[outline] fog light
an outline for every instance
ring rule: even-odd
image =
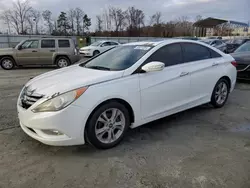
[[[65,135],[64,134],[57,130],[42,130],[45,134],[57,136],[61,135]]]

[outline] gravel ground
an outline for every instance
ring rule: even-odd
[[[199,107],[168,117],[129,131],[124,141],[118,147],[104,151],[95,149],[89,146],[59,147],[46,146],[28,137],[19,127],[16,109],[16,101],[21,88],[29,78],[52,69],[40,68],[18,69],[10,71],[0,70],[0,187],[9,188],[15,187],[22,188],[67,187],[71,188],[76,187],[90,188],[94,187],[107,188],[121,188],[125,187],[134,188],[169,188],[191,187],[234,188],[250,188],[250,99],[250,83],[238,83],[235,91],[231,94],[228,102],[223,109],[214,109],[207,105]]]

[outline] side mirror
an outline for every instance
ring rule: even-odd
[[[18,50],[21,50],[22,48],[21,44],[20,46],[17,47]]]
[[[146,72],[151,72],[160,71],[164,69],[165,65],[164,63],[156,61],[152,61],[154,62],[150,62],[143,66],[141,69]]]

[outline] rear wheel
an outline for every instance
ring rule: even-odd
[[[56,62],[57,67],[60,68],[66,67],[70,65],[70,63],[68,59],[69,58],[63,57],[59,57]]]
[[[107,149],[111,148],[115,146],[121,142],[127,130],[130,125],[130,120],[128,110],[121,104],[117,102],[112,102],[105,104],[98,108],[93,114],[90,118],[87,124],[85,132],[85,136],[87,141],[91,144],[97,148],[102,149]]]
[[[230,90],[228,81],[225,79],[220,79],[215,86],[215,87],[213,91],[211,99],[211,103],[215,108],[219,108],[223,107],[227,100],[228,99],[229,91]]]
[[[2,57],[0,64],[1,62],[1,67],[6,70],[10,70],[14,68],[15,64],[13,59],[10,57],[4,57],[3,59]]]

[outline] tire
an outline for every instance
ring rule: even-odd
[[[2,68],[6,70],[10,70],[14,68],[15,67],[15,63],[13,59],[14,58],[9,57],[6,57],[2,58],[0,63]]]
[[[130,125],[130,119],[128,110],[121,104],[117,102],[110,102],[101,106],[96,110],[94,112],[91,116],[87,123],[85,131],[85,138],[87,142],[88,142],[95,147],[99,149],[109,149],[116,146],[117,145],[121,142]],[[112,117],[116,117],[112,120]],[[103,115],[106,114],[106,117]]]
[[[93,52],[93,56],[95,56],[99,54],[100,52],[97,50]]]
[[[60,57],[56,60],[56,64],[58,68],[61,68],[66,67],[70,65],[70,62],[68,58],[64,57]]]
[[[212,107],[219,108],[220,108],[224,106],[227,101],[229,95],[230,89],[228,81],[225,79],[223,78],[219,80],[216,84],[213,91],[211,98],[211,102],[210,103],[214,106]]]

